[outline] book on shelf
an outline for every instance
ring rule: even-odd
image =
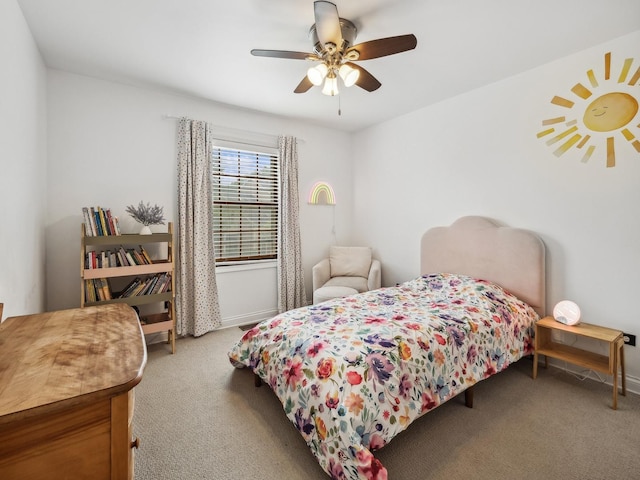
[[[101,291],[104,300],[108,300],[112,299],[111,290],[108,281],[108,279],[104,278],[100,278],[99,281],[99,287]]]
[[[101,286],[100,279],[93,279],[93,289],[94,289],[96,293],[96,297],[99,301],[103,301],[107,299],[106,298],[103,291]]]
[[[108,224],[109,224],[112,235],[120,235],[119,225],[118,224],[117,217],[113,216],[109,208],[106,210],[107,220]]]
[[[122,245],[114,251],[110,249],[98,252],[93,250],[85,252],[85,269],[106,268],[133,266],[154,264],[146,251],[140,245],[141,251],[137,251],[134,247],[126,250]]]
[[[137,296],[154,295],[169,292],[171,284],[171,274],[167,272],[163,272],[146,278],[137,277],[127,284],[119,294],[113,295],[108,278],[97,278],[84,280],[85,290],[85,302],[94,302],[110,300],[114,298],[128,298]]]
[[[95,228],[92,221],[91,220],[90,216],[89,209],[88,207],[82,207],[83,216],[84,220],[85,228],[85,232],[86,236],[96,236],[96,233]]]
[[[91,211],[93,214],[92,218],[96,229],[97,236],[103,236],[104,234],[102,230],[101,224],[99,220],[99,214],[97,210],[93,207],[91,207]]]
[[[148,264],[152,264],[153,262],[150,256],[146,250],[144,249],[143,245],[139,245],[140,251],[146,260]]]
[[[167,273],[164,279],[160,289],[158,293],[164,293],[169,292],[171,291],[172,277],[170,273]]]
[[[93,260],[93,256],[92,252],[87,252],[85,255],[85,266],[84,264],[85,269],[93,269],[94,267]]]
[[[90,302],[102,301],[107,300],[112,300],[112,295],[110,285],[107,278],[98,278],[96,279],[90,279],[84,281],[85,289],[85,301]]]
[[[82,207],[85,236],[102,236],[121,235],[119,227],[118,218],[112,214],[110,209],[97,206],[95,207]]]
[[[97,207],[98,215],[98,221],[100,222],[101,228],[102,231],[104,235],[111,235],[111,234],[106,223],[105,215],[103,209],[99,206]]]
[[[126,298],[131,297],[157,294],[168,292],[171,281],[171,275],[167,272],[163,272],[145,278],[137,277],[127,284],[117,298]]]
[[[135,265],[145,265],[146,261],[139,252],[132,248],[133,249],[129,249],[129,252],[133,258]]]
[[[85,300],[87,302],[91,302],[96,301],[95,296],[95,292],[93,288],[93,285],[91,280],[84,280]]]
[[[159,276],[157,281],[153,287],[150,292],[150,294],[153,294],[164,293],[160,291],[165,281],[166,274],[162,275],[164,276]]]
[[[147,283],[147,280],[145,280],[140,282],[140,284],[136,286],[133,290],[128,296],[130,297],[139,296],[144,289]]]
[[[128,266],[130,265],[126,256],[126,252],[122,246],[118,248],[118,257],[122,266]]]
[[[130,250],[125,252],[125,255],[128,261],[131,266],[137,265],[136,261],[134,259]]]
[[[161,276],[159,275],[155,275],[148,284],[145,288],[142,293],[144,295],[148,295],[153,294],[153,291],[156,285],[160,280]]]
[[[124,298],[128,297],[133,290],[139,285],[141,281],[141,277],[136,277],[127,284],[118,296],[118,298]]]

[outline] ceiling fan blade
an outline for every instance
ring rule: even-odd
[[[306,75],[305,76],[302,80],[298,85],[294,91],[294,93],[304,93],[308,91],[313,85]]]
[[[382,84],[372,75],[368,71],[356,64],[351,62],[346,62],[346,64],[360,72],[358,79],[355,84],[364,89],[370,92],[377,90]]]
[[[290,51],[275,50],[253,49],[250,53],[255,56],[268,57],[277,58],[296,59],[303,60],[310,59],[314,60],[318,57],[315,55],[310,53]]]
[[[417,44],[417,38],[412,34],[390,37],[364,42],[353,46],[345,52],[345,56],[348,56],[349,52],[355,51],[359,52],[358,60],[368,60],[395,54],[414,49]]]
[[[328,43],[334,43],[339,49],[342,45],[342,36],[339,17],[336,5],[330,2],[322,0],[314,1],[314,10],[316,34],[323,47]]]

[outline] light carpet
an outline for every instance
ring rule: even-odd
[[[628,479],[640,478],[640,395],[629,394],[618,397],[618,411],[611,410],[611,386],[588,379],[583,381],[559,369],[540,369],[536,381],[531,378],[532,360],[526,357],[499,374],[475,385],[474,409],[464,407],[464,394],[424,415],[375,455],[388,470],[390,480],[549,479],[577,480]],[[280,403],[268,386],[254,387],[252,371],[232,368],[226,353],[243,332],[236,327],[209,333],[201,337],[178,339],[174,356],[166,344],[149,345],[147,365],[141,382],[136,388],[134,432],[141,440],[135,459],[135,479],[140,480],[187,480],[204,479],[227,480],[261,479],[266,480],[325,480],[329,478],[321,469],[300,435],[286,417]]]

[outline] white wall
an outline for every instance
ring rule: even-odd
[[[336,222],[341,241],[348,242],[351,209],[344,207],[351,204],[351,138],[344,133],[278,117],[238,109],[184,96],[119,84],[49,69],[48,82],[49,112],[49,147],[47,231],[47,308],[54,309],[80,306],[79,260],[81,212],[83,206],[106,206],[119,217],[125,234],[140,228],[125,212],[125,206],[143,201],[162,205],[167,218],[176,221],[177,184],[176,149],[176,120],[164,118],[166,114],[204,120],[223,128],[213,129],[235,137],[245,130],[250,137],[260,140],[280,134],[295,135],[299,140],[301,231],[306,283],[310,298],[311,266],[326,254],[333,239],[331,232],[333,219],[324,208],[306,205],[308,190],[318,179],[332,183],[341,202],[336,208]],[[222,318],[232,324],[269,317],[276,311],[275,269],[221,273],[218,278]]]
[[[44,254],[44,219],[46,188],[45,178],[46,164],[46,69],[20,9],[14,0],[0,2],[0,63],[2,70],[0,77],[0,300],[5,304],[3,317],[40,312],[45,307]]]
[[[582,307],[584,321],[609,326],[640,335],[640,319],[637,309],[638,272],[640,268],[640,154],[618,131],[616,135],[616,167],[605,168],[605,135],[591,132],[598,148],[587,164],[580,161],[584,152],[574,149],[557,158],[552,152],[559,144],[549,147],[536,134],[543,130],[542,119],[557,117],[559,108],[549,103],[555,95],[578,99],[570,90],[578,81],[589,87],[586,70],[604,71],[604,53],[612,52],[612,85],[600,79],[600,87],[592,89],[595,97],[611,91],[634,90],[636,99],[640,99],[639,88],[616,83],[624,59],[635,58],[627,81],[640,65],[640,31],[597,47],[360,132],[354,139],[354,238],[356,242],[374,239],[374,246],[383,264],[383,282],[388,285],[419,275],[419,238],[428,227],[451,224],[459,216],[478,215],[490,217],[508,225],[529,229],[538,233],[546,244],[548,281],[547,311],[561,299],[572,299]],[[640,378],[640,349],[626,346],[628,373]],[[627,127],[640,139],[640,117],[640,113]]]

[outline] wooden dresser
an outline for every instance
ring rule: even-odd
[[[132,438],[132,421],[134,406],[133,387],[140,382],[147,356],[143,334],[135,311],[123,303],[8,318],[0,326],[0,480],[61,479],[133,479],[133,449],[139,441]]]

